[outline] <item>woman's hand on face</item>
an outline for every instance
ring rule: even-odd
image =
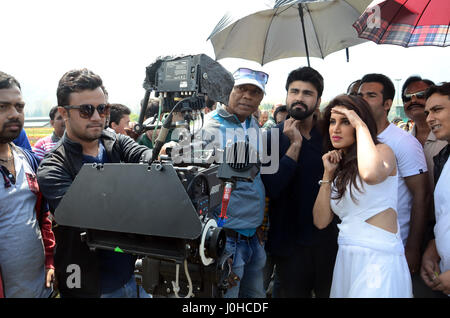
[[[323,163],[325,172],[330,175],[332,175],[338,166],[340,161],[342,160],[342,150],[332,150],[334,151],[330,151],[322,156]]]
[[[354,110],[350,110],[345,107],[341,106],[336,106],[331,109],[331,113],[336,113],[345,116],[353,127],[356,129],[359,125],[364,125],[364,123],[358,115]]]

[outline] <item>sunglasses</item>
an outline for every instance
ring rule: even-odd
[[[236,70],[234,74],[233,74],[235,79],[244,78],[250,78],[255,79],[259,82],[265,84],[267,84],[268,79],[269,75],[267,73],[260,71],[256,71],[251,69],[245,68],[238,68],[240,69]]]
[[[403,98],[404,103],[405,102],[407,102],[411,101],[411,100],[414,95],[417,99],[421,99],[425,98],[425,91],[421,91],[419,92],[418,92],[410,94],[405,94]]]
[[[84,105],[72,106],[62,106],[66,109],[78,109],[81,118],[87,119],[91,118],[95,111],[96,109],[100,117],[109,116],[111,107],[109,104],[100,104],[96,107],[91,104],[82,104]]]

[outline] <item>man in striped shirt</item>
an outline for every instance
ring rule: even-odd
[[[54,129],[52,134],[42,138],[38,140],[32,148],[33,152],[42,160],[46,154],[52,149],[63,135],[65,130],[65,124],[61,114],[59,114],[57,110],[57,105],[51,109],[49,114],[50,118],[50,123]]]

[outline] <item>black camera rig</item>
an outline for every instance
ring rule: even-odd
[[[138,262],[140,282],[146,291],[155,295],[167,296],[171,294],[207,297],[220,297],[226,287],[220,274],[227,270],[219,261],[225,246],[225,235],[210,216],[210,209],[220,203],[220,193],[222,186],[216,175],[218,167],[205,168],[199,167],[174,167],[170,162],[156,162],[149,166],[145,163],[137,164],[85,164],[80,171],[58,207],[55,217],[58,224],[84,229],[83,239],[91,249],[104,249],[145,257]],[[179,274],[179,266],[186,267]],[[180,292],[175,288],[182,285]],[[176,277],[182,277],[177,282]],[[172,280],[176,285],[172,287]]]
[[[170,156],[159,156],[160,150],[165,141],[164,130],[171,126],[166,119],[155,146],[151,160],[137,164],[85,164],[60,203],[55,216],[58,224],[84,229],[83,238],[91,249],[105,249],[138,255],[135,276],[144,289],[155,296],[200,297],[222,297],[227,288],[227,280],[230,270],[228,262],[222,257],[226,240],[225,233],[210,213],[223,202],[224,187],[231,188],[237,180],[252,181],[260,169],[257,165],[246,162],[238,164],[232,160],[225,160],[221,163],[211,163],[208,158],[226,156],[249,158],[250,149],[247,145],[235,144],[223,150],[217,148],[199,162],[176,164]],[[142,107],[137,131],[144,131],[143,118],[150,93],[153,89],[162,99],[163,111],[171,113],[177,109],[185,114],[186,125],[189,126],[189,113],[203,109],[205,95],[214,100],[226,103],[234,83],[232,75],[216,62],[203,54],[172,59],[159,59],[147,68],[144,84],[146,91]]]

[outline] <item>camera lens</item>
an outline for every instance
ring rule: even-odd
[[[205,254],[209,257],[215,259],[221,257],[225,249],[226,237],[225,233],[222,228],[216,227],[209,228],[205,238]]]

